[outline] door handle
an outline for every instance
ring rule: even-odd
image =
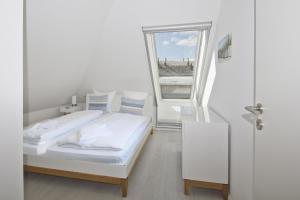
[[[256,115],[263,114],[263,110],[265,110],[265,109],[261,103],[257,103],[257,105],[255,106],[246,106],[245,109],[250,112]]]
[[[256,124],[256,129],[260,131],[264,128],[264,124],[260,116],[261,114],[262,116],[263,112],[266,108],[265,109],[261,103],[257,103],[256,106],[246,106],[245,109],[250,112],[254,114],[255,116],[256,114],[256,119],[255,126]]]
[[[256,126],[257,130],[262,130],[264,126],[264,124],[262,120],[263,119],[256,119]]]

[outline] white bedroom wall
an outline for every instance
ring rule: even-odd
[[[0,88],[1,92],[0,117],[1,121],[0,132],[1,137],[0,142],[0,156],[1,160],[0,169],[0,200],[19,200],[23,199],[23,175],[22,136],[21,138],[23,125],[22,121],[23,105],[22,107],[23,96],[22,92],[23,76],[23,33],[23,0],[2,0],[0,3]]]
[[[82,81],[86,70],[91,65],[91,58],[94,53],[100,37],[104,21],[114,1],[112,0],[25,0],[26,7],[25,46],[24,94],[24,112],[26,113],[54,107],[67,103],[71,101],[71,96],[75,94]]]
[[[146,91],[153,95],[151,80],[147,58],[144,39],[142,31],[142,26],[159,25],[187,23],[195,22],[212,21],[214,23],[219,10],[219,6],[220,0],[163,0],[129,0],[125,1],[121,0],[116,0],[111,8],[104,25],[102,34],[96,51],[81,87],[82,92],[91,88],[96,88],[100,90],[131,90]]]
[[[210,100],[209,105],[227,120],[230,125],[230,191],[232,200],[252,200],[253,154],[253,132],[251,130],[253,125],[247,122],[243,117],[246,112],[243,108],[248,105],[253,105],[254,85],[253,86],[254,66],[254,5],[253,1],[241,0],[223,0],[220,10],[219,20],[217,25],[215,49],[217,46],[217,41],[220,41],[227,33],[232,33],[232,58],[228,61],[216,63],[216,78]]]
[[[26,126],[27,126],[34,123],[51,118],[54,118],[63,115],[63,113],[60,113],[60,107],[58,106],[56,107],[54,107],[40,110],[36,111],[34,111],[26,113],[23,114],[23,125]]]

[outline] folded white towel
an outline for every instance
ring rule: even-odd
[[[102,115],[104,113],[101,111],[81,111],[70,114],[62,116],[57,118],[45,121],[35,124],[34,125],[24,129],[23,133],[24,133],[23,137],[24,141],[29,143],[32,144],[39,144],[53,139],[59,136],[66,134],[70,131],[96,119]]]
[[[93,124],[89,126],[82,127],[79,133],[79,141],[82,142],[91,142],[96,139],[98,139],[104,137],[108,137],[108,136],[113,133],[107,128],[108,127],[104,124],[101,125],[97,124]]]
[[[57,143],[60,146],[70,148],[74,148],[100,150],[104,149],[109,150],[122,150],[119,148],[112,147],[105,145],[105,141],[108,139],[113,137],[113,132],[104,124],[98,124],[94,123],[94,124],[86,126],[82,128],[77,132],[68,136],[66,139],[62,140]]]
[[[108,150],[122,150],[126,147],[128,142],[134,134],[136,129],[147,119],[146,117],[123,113],[116,113],[112,114],[104,120],[95,121],[88,126],[94,126],[84,129],[88,132],[80,131],[75,134],[69,135],[68,134],[68,138],[61,140],[57,143],[60,147],[72,148],[99,150],[103,149]],[[91,137],[86,137],[91,133]],[[91,132],[87,131],[91,129]]]
[[[97,150],[109,150],[116,151],[120,151],[124,148],[119,147],[121,146],[117,144],[119,143],[115,143],[111,142],[108,144],[106,140],[108,140],[117,139],[113,137],[108,137],[106,138],[97,138],[93,140],[80,142],[80,145],[82,149]]]
[[[57,127],[58,125],[58,120],[54,119],[50,120],[48,120],[37,123],[30,127],[24,130],[24,135],[29,138],[39,138],[43,133],[53,129]]]

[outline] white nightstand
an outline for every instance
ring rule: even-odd
[[[228,200],[228,124],[215,113],[207,108],[196,108],[195,113],[182,116],[182,173],[184,181],[184,193],[188,195],[190,187],[200,187],[221,190],[223,193],[224,200]]]
[[[60,112],[64,114],[68,114],[79,111],[83,110],[83,106],[82,105],[72,106],[71,104],[69,105],[64,105],[60,107]]]

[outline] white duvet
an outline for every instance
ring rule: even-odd
[[[124,149],[134,134],[136,129],[138,129],[140,125],[144,123],[148,118],[144,116],[135,115],[124,113],[113,113],[104,119],[95,120],[94,122],[83,127],[77,131],[69,135],[65,138],[57,142],[59,146],[67,148],[71,148],[93,150],[110,150],[119,151]]]
[[[42,145],[46,143],[50,140],[59,136],[63,135],[73,129],[81,126],[84,125],[89,122],[96,119],[101,116],[103,112],[101,111],[92,111],[88,110],[90,111],[81,111],[66,115],[56,118],[40,122],[28,127],[23,130],[23,136],[24,142],[30,143],[31,144]]]

